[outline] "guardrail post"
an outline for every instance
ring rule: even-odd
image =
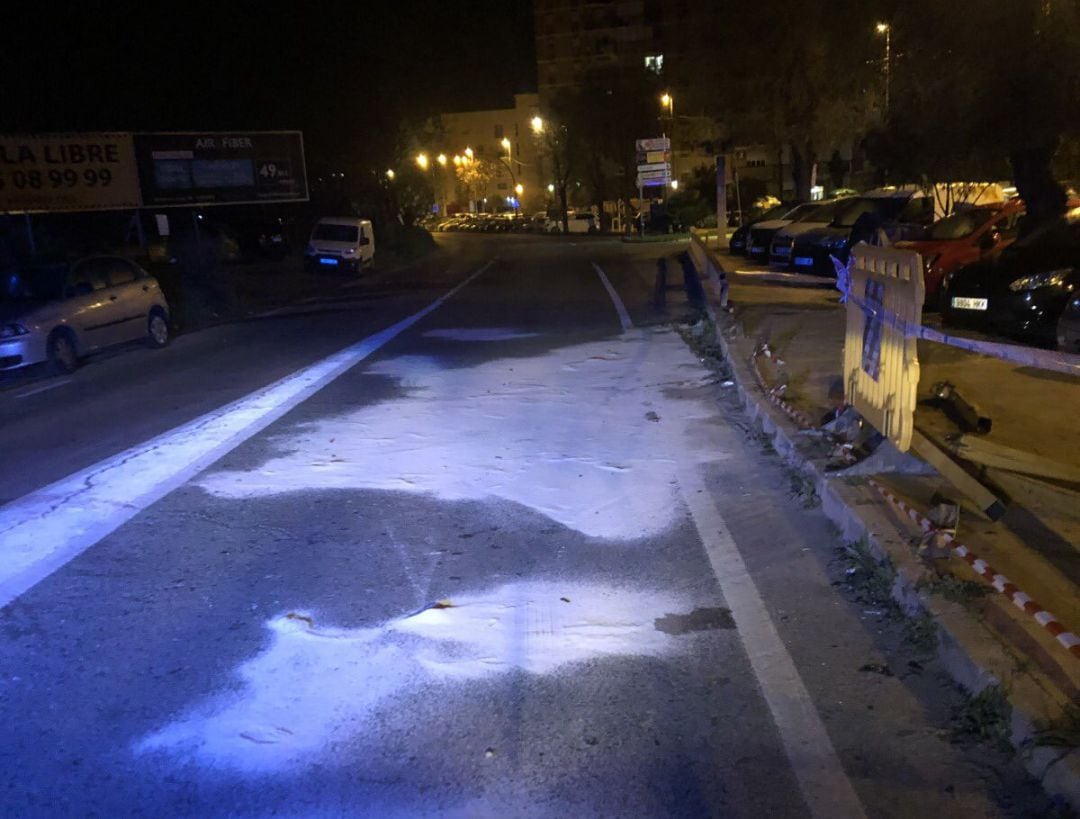
[[[667,259],[661,256],[657,261],[657,269],[655,278],[653,299],[654,305],[657,309],[664,309],[666,305],[667,279]]]

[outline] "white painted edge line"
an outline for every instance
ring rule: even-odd
[[[697,468],[685,465],[680,468],[678,477],[681,491],[733,619],[811,815],[831,819],[866,817],[862,805],[836,754],[823,723],[751,577],[723,518],[711,498]]]
[[[13,397],[19,399],[27,398],[32,396],[64,386],[71,382],[72,378],[63,378],[35,388],[31,388],[19,393],[14,394]]]
[[[627,310],[621,299],[618,295],[604,271],[595,263],[592,263],[592,266],[600,278],[613,303],[621,324],[623,330],[627,331],[633,328],[633,324]]]
[[[422,310],[317,362],[229,404],[43,488],[34,491],[0,508],[0,608],[7,604],[151,505],[279,418],[441,306],[490,267],[493,259]]]

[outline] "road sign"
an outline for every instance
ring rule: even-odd
[[[147,207],[238,204],[305,201],[309,198],[301,132],[154,133],[133,135],[143,201]]]
[[[654,138],[640,139],[636,140],[636,150],[639,152],[646,152],[657,151],[666,152],[671,150],[670,139],[666,137]]]
[[[637,166],[637,170],[639,174],[660,171],[670,173],[670,164],[665,162],[658,162],[660,163],[642,164]]]
[[[141,204],[132,137],[125,133],[78,133],[16,136],[0,136],[0,213],[66,212],[136,208]]]

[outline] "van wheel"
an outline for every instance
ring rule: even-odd
[[[164,312],[160,308],[156,308],[151,311],[149,316],[147,328],[147,344],[153,348],[163,348],[169,343],[170,337],[170,329]]]
[[[73,334],[67,329],[58,329],[53,331],[48,340],[47,349],[48,361],[55,373],[62,374],[70,374],[76,370],[79,362]]]

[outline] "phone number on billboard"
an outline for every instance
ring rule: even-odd
[[[108,187],[113,181],[112,171],[104,167],[99,168],[87,168],[77,171],[73,169],[25,170],[14,170],[0,173],[0,190],[10,189],[21,190],[39,190],[73,188],[77,186],[94,187]]]

